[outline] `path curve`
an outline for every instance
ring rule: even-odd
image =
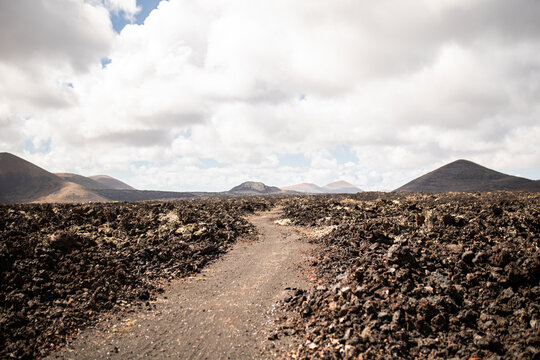
[[[273,222],[280,216],[279,208],[272,211],[252,216],[248,219],[256,226],[260,234],[258,242],[239,242],[219,260],[205,268],[202,273],[192,278],[174,281],[163,295],[159,297],[153,310],[141,310],[116,321],[109,321],[84,331],[71,344],[50,358],[79,359],[138,359],[142,358],[163,359],[169,358],[182,359],[239,359],[272,358],[284,353],[290,345],[287,338],[271,341],[267,339],[274,330],[275,303],[288,295],[288,289],[309,287],[307,276],[303,270],[311,245],[301,241],[299,233],[293,227],[279,226]]]

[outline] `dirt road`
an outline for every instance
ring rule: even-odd
[[[275,225],[279,209],[249,218],[261,233],[257,242],[240,242],[220,260],[206,268],[202,273],[193,278],[174,281],[158,299],[153,310],[140,310],[115,321],[111,320],[82,332],[70,345],[50,358],[81,359],[169,358],[182,359],[239,359],[272,358],[288,349],[290,339],[286,338],[270,341],[267,337],[273,332],[275,313],[275,303],[286,296],[291,288],[306,288],[308,284],[307,275],[302,270],[311,245],[298,240],[300,236],[293,228]]]

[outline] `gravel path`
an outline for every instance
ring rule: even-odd
[[[250,217],[251,222],[257,226],[261,237],[255,242],[239,242],[231,251],[194,278],[179,280],[171,283],[166,292],[159,297],[153,310],[140,310],[115,320],[110,320],[83,332],[69,345],[51,358],[79,359],[169,358],[184,359],[239,359],[272,358],[284,353],[289,347],[291,338],[282,338],[272,341],[267,339],[274,331],[274,320],[277,315],[274,304],[288,295],[292,289],[309,287],[305,262],[311,246],[299,240],[300,235],[294,228],[276,225],[273,221],[279,217],[279,209]]]

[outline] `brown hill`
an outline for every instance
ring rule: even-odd
[[[93,176],[90,176],[89,179],[93,180],[105,186],[105,189],[126,190],[136,190],[136,189],[129,185],[113,177],[106,175],[97,175]]]
[[[29,202],[59,190],[63,187],[64,181],[55,175],[21,158],[9,153],[4,152],[0,154],[0,203],[12,203]]]
[[[280,188],[273,186],[268,186],[261,182],[248,181],[234,187],[227,192],[233,195],[256,195],[279,194],[284,192]]]
[[[540,184],[536,181],[509,175],[492,170],[467,160],[458,160],[453,162],[417,178],[395,190],[396,192],[472,192],[506,190],[509,191],[540,191]]]
[[[78,184],[85,188],[89,190],[106,189],[110,188],[99,182],[88,177],[72,173],[55,173],[55,175],[63,179],[63,180]]]
[[[362,190],[351,184],[345,181],[341,180],[342,181],[336,181],[328,184],[323,187],[324,188],[326,193],[355,193],[362,192]]]
[[[311,183],[303,183],[299,184],[288,186],[281,188],[284,190],[294,191],[302,193],[317,194],[326,192],[326,190],[315,184]]]
[[[143,191],[137,190],[119,180],[106,175],[87,177],[71,173],[61,173],[53,174],[23,159],[9,153],[0,153],[0,203],[26,203],[31,202],[38,203],[43,202],[52,203],[124,201],[135,201],[165,199],[190,198],[205,196],[218,196],[220,193],[197,193],[154,191]]]
[[[40,202],[76,202],[99,201],[107,201],[107,199],[94,193],[81,185],[64,179],[41,168],[21,158],[9,153],[0,153],[0,203],[17,203]]]

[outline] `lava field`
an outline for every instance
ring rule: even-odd
[[[298,343],[290,357],[336,359],[536,359],[540,359],[540,254],[539,250],[540,194],[496,192],[464,194],[424,194],[362,193],[354,195],[333,195],[184,200],[180,201],[67,205],[0,205],[0,358],[41,358],[64,343],[81,329],[112,313],[151,307],[165,280],[193,274],[224,252],[241,236],[255,236],[256,229],[244,219],[247,214],[270,209],[277,204],[283,207],[283,222],[303,227],[308,239],[316,244],[316,260],[312,261],[319,278],[311,289],[295,291],[282,302],[285,313],[275,336],[295,335]]]
[[[204,265],[224,252],[241,236],[254,235],[255,228],[245,220],[244,216],[255,211],[270,209],[274,200],[270,198],[252,197],[248,198],[193,200],[162,202],[65,205],[0,205],[0,358],[25,358],[30,359],[42,357],[63,343],[80,329],[93,323],[103,314],[129,309],[133,305],[151,306],[151,301],[160,288],[160,280],[185,276],[198,271]]]
[[[315,235],[309,238],[318,245],[316,265],[319,276],[318,284],[308,291],[298,290],[286,299],[283,305],[291,313],[282,319],[280,332],[276,336],[297,335],[299,340],[295,356],[300,359],[322,358],[373,359],[540,359],[540,263],[539,240],[540,218],[540,194],[496,192],[464,194],[362,194],[347,196],[327,196],[293,197],[286,200],[283,218],[293,224],[311,227]]]

